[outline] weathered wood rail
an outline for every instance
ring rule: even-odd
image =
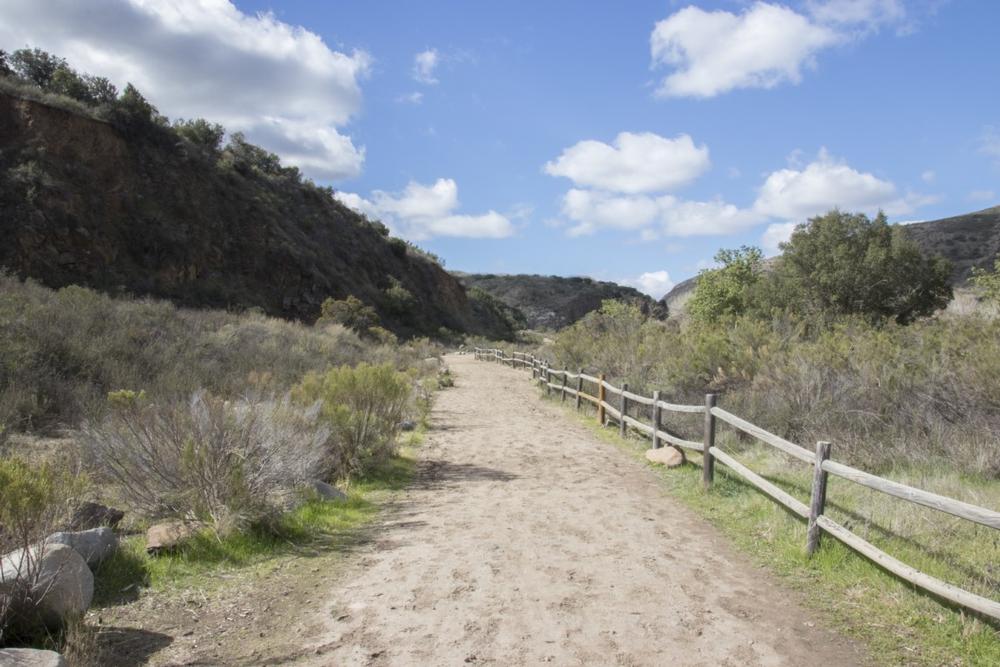
[[[937,510],[1000,531],[1000,512],[939,495],[888,479],[830,460],[831,443],[820,441],[814,452],[767,431],[717,406],[715,394],[707,394],[704,405],[684,405],[662,401],[658,391],[650,397],[630,392],[627,384],[617,387],[606,381],[604,373],[596,376],[554,369],[544,360],[526,353],[514,352],[509,355],[502,349],[475,348],[475,358],[531,371],[532,380],[541,384],[549,395],[558,391],[562,402],[572,396],[579,411],[582,400],[596,407],[598,420],[603,426],[613,419],[618,425],[620,434],[625,437],[629,427],[651,438],[653,447],[658,449],[663,443],[702,453],[703,484],[707,490],[713,484],[715,463],[720,463],[807,523],[806,550],[810,556],[819,547],[821,534],[825,532],[894,575],[946,601],[1000,622],[1000,603],[942,581],[906,565],[825,515],[827,477],[832,475],[908,502]],[[806,504],[753,471],[715,444],[716,422],[721,421],[813,468],[810,504]],[[663,412],[704,414],[703,441],[699,442],[683,439],[664,430],[661,417]],[[648,424],[629,414],[630,406],[641,405],[652,409]],[[594,386],[597,394],[584,392],[584,382]],[[610,394],[619,398],[615,405],[607,400]],[[575,387],[569,385],[569,380],[576,380]]]

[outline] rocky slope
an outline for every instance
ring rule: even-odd
[[[223,162],[221,156],[191,144],[167,128],[131,132],[86,115],[0,92],[0,267],[52,287],[81,284],[100,289],[168,298],[182,305],[233,308],[258,307],[273,315],[308,320],[316,318],[324,299],[354,295],[375,307],[384,325],[400,334],[434,334],[441,328],[505,338],[512,334],[510,324],[493,308],[474,307],[462,285],[436,263],[334,200],[330,191],[281,172],[273,175]],[[388,290],[400,285],[414,297],[401,304],[397,292]]]
[[[508,305],[519,310],[525,315],[529,328],[555,330],[571,324],[590,312],[599,308],[604,299],[613,299],[632,301],[656,317],[665,318],[667,314],[665,305],[632,288],[609,282],[597,281],[583,277],[571,277],[528,275],[471,274],[454,272],[464,285],[481,289]]]

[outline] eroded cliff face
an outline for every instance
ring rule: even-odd
[[[0,266],[53,287],[75,284],[166,298],[187,306],[258,307],[273,315],[310,320],[317,316],[323,299],[354,295],[376,307],[386,326],[402,334],[433,333],[442,328],[497,336],[507,334],[504,323],[474,316],[463,286],[437,264],[388,239],[376,227],[317,188],[276,179],[248,170],[218,167],[216,160],[182,141],[125,135],[110,124],[35,102],[0,94]],[[415,296],[416,305],[401,313],[384,294],[394,278]]]

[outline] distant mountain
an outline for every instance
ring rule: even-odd
[[[452,272],[467,287],[480,289],[523,313],[529,328],[554,330],[570,325],[592,311],[600,308],[602,301],[609,299],[624,300],[638,304],[643,310],[659,318],[665,318],[667,314],[666,306],[635,289],[611,282],[597,281],[584,277],[567,277],[534,275],[472,274]]]
[[[0,91],[0,268],[52,287],[78,284],[109,291],[166,298],[185,306],[243,309],[255,306],[275,316],[311,321],[318,316],[323,299],[353,295],[376,308],[383,325],[402,335],[437,334],[442,328],[506,339],[513,335],[512,323],[496,302],[479,302],[434,259],[336,201],[329,190],[302,179],[296,168],[282,167],[275,156],[244,142],[224,146],[194,143],[155,115],[121,120],[105,107],[92,109],[43,96],[20,96],[15,85]]]

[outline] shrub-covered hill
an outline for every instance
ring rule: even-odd
[[[437,334],[441,328],[502,338],[512,336],[511,322],[491,304],[475,304],[461,284],[430,257],[334,200],[331,190],[302,179],[296,168],[283,167],[275,156],[234,136],[222,147],[222,128],[202,122],[172,127],[140,97],[94,108],[50,96],[8,79],[0,80],[0,267],[55,288],[77,283],[107,291],[157,296],[185,306],[228,308],[257,307],[272,315],[310,321],[317,317],[324,299],[356,296],[376,309],[383,325],[399,334]],[[411,295],[400,300],[400,287]]]
[[[572,324],[590,312],[599,309],[603,301],[609,299],[622,300],[638,304],[643,311],[661,319],[666,317],[667,311],[664,302],[657,302],[636,289],[611,282],[597,281],[584,277],[564,277],[558,276],[474,274],[453,272],[468,288],[478,288],[523,313],[530,328],[556,330]]]
[[[943,256],[953,264],[952,284],[958,286],[969,280],[973,268],[991,269],[995,260],[1000,254],[1000,205],[989,209],[938,220],[911,224],[904,227],[909,237],[918,244],[925,253]]]

